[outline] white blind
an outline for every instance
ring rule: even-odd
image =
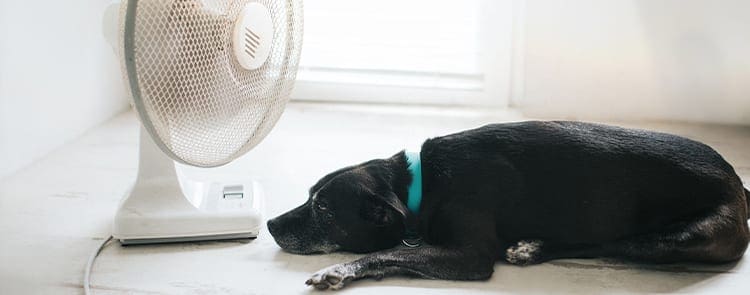
[[[448,1],[442,0],[389,0],[367,1],[343,0],[317,0],[304,2],[305,24],[305,35],[298,80],[350,84],[383,85],[435,88],[481,89],[482,75],[479,57],[479,32],[481,0]]]

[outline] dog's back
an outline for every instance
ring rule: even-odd
[[[576,244],[596,243],[659,230],[702,215],[710,214],[717,206],[745,199],[741,182],[731,166],[711,148],[701,143],[674,135],[588,123],[559,121],[551,122],[528,122],[488,125],[483,127],[429,140],[423,146],[424,159],[432,159],[437,178],[450,174],[450,186],[441,187],[441,179],[425,180],[438,187],[433,190],[444,196],[438,198],[460,198],[465,192],[455,190],[480,187],[493,182],[498,184],[494,200],[488,203],[496,207],[498,233],[509,239],[537,237],[550,241],[558,240]]]

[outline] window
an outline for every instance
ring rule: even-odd
[[[510,66],[510,50],[512,15],[510,1],[484,0],[447,1],[441,0],[381,0],[377,1],[320,0],[305,2],[305,36],[297,85],[292,97],[296,99],[371,102],[483,105],[507,105]]]

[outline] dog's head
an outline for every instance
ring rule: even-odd
[[[325,176],[310,189],[308,200],[299,207],[268,221],[268,229],[280,247],[289,252],[300,254],[325,253],[336,251],[345,251],[359,253],[365,253],[393,247],[401,240],[405,228],[404,221],[409,211],[398,196],[405,196],[407,186],[411,178],[406,168],[406,162],[403,151],[387,159],[373,160],[357,165],[341,169]]]

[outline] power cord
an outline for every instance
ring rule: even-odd
[[[110,236],[102,242],[98,247],[90,256],[86,265],[84,275],[83,281],[84,293],[85,295],[91,294],[90,285],[90,276],[93,265],[95,260],[100,253],[103,249],[114,237]]]

